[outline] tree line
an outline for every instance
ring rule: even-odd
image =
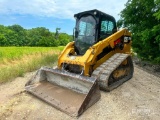
[[[47,29],[44,27],[40,27],[29,29],[25,29],[21,26],[16,24],[14,25],[8,26],[0,25],[0,46],[43,46],[47,47],[56,46],[63,46],[67,44],[68,42],[72,41],[72,36],[65,33],[60,33],[57,38],[57,33],[51,32]]]
[[[117,24],[120,27],[125,27],[129,29],[132,33],[133,44],[132,45],[133,49],[138,55],[141,59],[154,62],[160,64],[160,0],[127,0],[129,1],[125,4],[125,8],[121,11],[120,16],[121,17]]]

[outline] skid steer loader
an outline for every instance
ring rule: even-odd
[[[93,10],[82,12],[74,15],[76,22],[76,26],[74,30],[74,41],[67,44],[63,51],[61,53],[58,58],[58,64],[56,68],[51,68],[43,67],[37,71],[36,75],[35,75],[26,83],[25,87],[27,91],[31,93],[52,105],[58,109],[72,116],[78,116],[95,103],[100,99],[100,90],[110,91],[123,83],[131,78],[133,74],[133,65],[131,57],[131,33],[127,29],[117,30],[115,18],[111,16],[100,11],[95,9]]]

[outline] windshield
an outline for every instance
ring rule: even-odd
[[[75,45],[78,50],[79,53],[77,54],[84,54],[90,46],[92,46],[95,42],[95,33],[96,21],[90,14],[89,16],[85,16],[81,17],[79,21],[78,20],[77,29],[78,34],[76,38]]]

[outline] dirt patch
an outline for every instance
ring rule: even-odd
[[[133,78],[111,92],[105,92],[101,91],[101,98],[96,104],[92,106],[86,111],[77,119],[81,120],[107,120],[105,119],[114,120],[118,120],[116,119],[123,120],[159,120],[160,116],[160,78],[154,75],[142,70],[135,66],[135,70]],[[27,120],[53,120],[53,119],[57,120],[61,120],[65,119],[70,120],[76,119],[78,118],[73,118],[58,110],[46,103],[40,100],[34,96],[24,91],[24,85],[35,72],[28,73],[23,77],[17,77],[14,81],[3,84],[0,85],[0,119],[15,120],[22,120],[20,119]]]
[[[155,76],[160,77],[160,65],[153,64],[149,62],[145,61],[143,61],[135,56],[133,58],[133,62],[134,62],[136,66],[137,64],[137,67],[145,71],[155,75]]]

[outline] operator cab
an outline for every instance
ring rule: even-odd
[[[100,11],[95,9],[96,10],[92,10],[79,13],[74,15],[74,16],[76,19],[75,37],[75,50],[78,55],[83,55],[89,48],[89,47],[113,34],[113,33],[117,31],[116,25],[116,21],[115,21],[114,17],[111,16]]]

